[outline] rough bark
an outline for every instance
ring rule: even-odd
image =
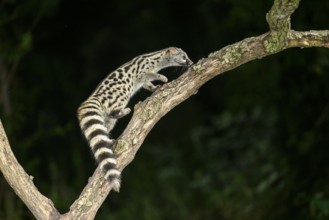
[[[227,46],[220,50],[212,53],[206,58],[200,60],[177,79],[164,85],[144,101],[136,105],[132,119],[122,134],[118,139],[114,149],[118,155],[118,167],[121,171],[134,159],[135,155],[146,137],[155,124],[167,113],[182,102],[198,92],[198,89],[206,82],[212,78],[248,62],[253,60],[262,58],[292,47],[322,47],[329,48],[329,30],[300,32],[291,30],[290,25],[290,16],[298,6],[300,0],[275,0],[272,9],[268,12],[266,17],[270,27],[270,31],[259,36],[248,38],[234,44]],[[53,205],[51,201],[40,194],[33,184],[32,178],[27,175],[23,169],[17,162],[10,148],[1,123],[0,124],[0,167],[6,179],[18,195],[30,209],[37,219],[94,219],[99,208],[104,201],[111,190],[107,182],[103,180],[101,171],[98,167],[95,172],[82,192],[79,197],[72,205],[69,212],[60,215]]]
[[[42,195],[35,186],[33,182],[33,177],[28,175],[23,168],[18,162],[13,153],[11,149],[1,121],[0,119],[0,168],[5,178],[9,184],[34,215],[38,219],[57,219],[60,215],[54,206],[51,200]]]

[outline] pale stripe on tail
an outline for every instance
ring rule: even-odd
[[[121,173],[117,170],[116,165],[116,159],[112,149],[113,140],[109,138],[109,132],[105,124],[105,120],[103,112],[100,110],[101,106],[97,100],[88,100],[81,105],[78,110],[78,116],[80,124],[80,127],[91,148],[96,160],[100,166],[104,173],[106,179],[109,180],[112,189],[118,192],[120,188],[120,177]]]

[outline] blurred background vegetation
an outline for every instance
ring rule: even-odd
[[[141,219],[150,220],[159,219],[278,220],[329,219],[329,50],[321,48],[307,49],[291,49],[269,57],[246,64],[212,80],[200,89],[199,93],[179,106],[163,118],[150,133],[132,164],[124,170],[121,194],[111,193],[95,219]],[[265,19],[265,14],[271,7],[272,1],[207,0],[201,1],[146,0],[140,1],[127,0],[115,1],[65,0],[30,1],[2,0],[0,7],[0,115],[15,154],[42,193],[54,201],[56,207],[62,212],[68,211],[70,205],[78,196],[96,167],[87,144],[80,133],[76,117],[76,109],[106,75],[120,65],[137,55],[171,46],[181,47],[196,61],[212,52],[237,41],[266,32],[268,28]],[[296,30],[329,29],[328,20],[329,0],[309,1],[303,0],[292,18],[292,27]],[[0,220],[32,219],[34,218],[1,176],[0,181]],[[129,117],[121,120],[113,133],[116,138],[129,121]],[[165,71],[171,80],[178,77],[182,70],[175,68]],[[138,100],[142,100],[150,94],[143,90],[130,103],[131,108]]]

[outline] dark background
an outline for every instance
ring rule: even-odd
[[[322,48],[301,49],[294,48],[260,60],[256,60],[215,78],[201,88],[199,92],[165,116],[155,127],[146,139],[135,160],[123,171],[123,182],[120,194],[111,193],[97,215],[96,219],[161,219],[278,220],[329,219],[329,50]],[[62,213],[68,211],[70,204],[76,199],[95,169],[95,164],[87,144],[80,133],[76,117],[76,110],[80,103],[86,99],[97,85],[108,73],[135,56],[174,45],[185,50],[194,62],[214,51],[247,37],[260,35],[268,30],[265,18],[266,13],[271,7],[272,1],[207,0],[201,1],[145,1],[122,0],[118,1],[34,0],[25,1],[3,0],[0,5],[0,115],[15,155],[27,172],[34,177],[34,182],[41,192],[51,199]],[[292,18],[292,27],[296,30],[329,29],[329,0],[309,1],[303,0]],[[0,219],[32,219],[34,218],[1,176],[0,181]],[[113,132],[113,136],[117,137],[129,121],[130,116],[121,120]],[[178,67],[164,71],[171,80],[183,73]],[[151,93],[142,90],[130,103],[130,107]]]

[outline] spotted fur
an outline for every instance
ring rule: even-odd
[[[155,91],[157,87],[151,82],[156,80],[164,82],[168,81],[166,77],[158,73],[163,68],[175,66],[188,66],[193,63],[184,51],[179,48],[171,47],[158,51],[138,56],[123,65],[108,75],[98,86],[88,99],[83,102],[78,109],[78,117],[81,130],[87,140],[96,160],[104,173],[105,178],[108,179],[113,190],[119,191],[120,187],[120,171],[116,168],[117,160],[112,148],[114,140],[109,137],[110,132],[116,124],[117,120],[129,114],[131,110],[126,107],[131,97],[141,88],[151,91]]]

